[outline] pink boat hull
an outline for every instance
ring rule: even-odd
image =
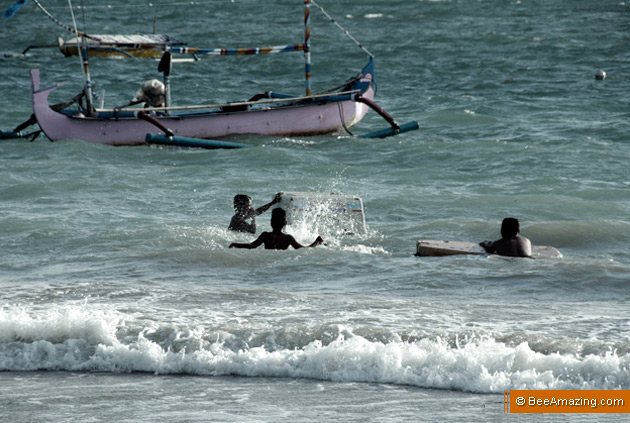
[[[253,108],[248,111],[211,113],[200,112],[169,116],[153,116],[163,125],[174,132],[176,136],[207,139],[223,138],[235,135],[256,134],[274,136],[295,136],[328,134],[341,132],[355,125],[362,119],[369,109],[365,104],[352,100],[342,100],[262,108]],[[48,96],[57,86],[40,89],[39,69],[31,69],[33,109],[39,125],[48,138],[53,141],[76,140],[117,146],[146,144],[145,139],[147,133],[162,133],[156,126],[135,117],[106,118],[75,116],[70,116],[54,111],[48,104]],[[368,89],[361,94],[364,98],[372,99],[374,95],[373,74],[367,73],[362,75],[360,81],[368,83]]]

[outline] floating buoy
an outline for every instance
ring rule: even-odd
[[[595,79],[598,80],[602,80],[606,78],[606,72],[603,70],[599,70],[595,75]]]

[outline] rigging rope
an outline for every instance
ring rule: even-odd
[[[33,0],[40,10],[42,10],[47,16],[49,18],[55,23],[68,31],[73,33],[77,35],[77,36],[81,36],[98,41],[101,41],[97,37],[93,37],[88,35],[69,26],[64,24],[60,21],[43,7],[38,0]]]
[[[102,41],[97,37],[91,36],[75,29],[63,23],[42,6],[38,0],[33,0],[40,10],[45,13],[47,17],[55,23],[68,31],[80,36],[81,36],[98,41]],[[350,39],[370,57],[374,57],[374,55],[369,51],[344,28],[329,14],[314,0],[310,0],[310,3],[316,7]],[[170,2],[166,3],[162,3],[158,4],[150,3],[150,6],[186,4],[192,4],[189,2]],[[95,8],[100,7],[97,5],[91,7]],[[111,6],[100,6],[109,8]],[[85,15],[83,15],[83,19],[85,20]]]
[[[311,0],[311,4],[315,6],[333,23],[349,38],[360,48],[367,54],[371,57],[375,56],[371,53],[359,42],[345,29],[332,17],[319,5],[313,0]]]

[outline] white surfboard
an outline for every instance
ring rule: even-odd
[[[278,207],[284,208],[287,213],[287,220],[289,225],[305,225],[310,226],[319,225],[324,228],[334,228],[343,229],[346,234],[363,234],[367,231],[362,199],[358,196],[341,194],[332,194],[312,192],[283,192]]]
[[[432,240],[417,240],[416,256],[435,256],[462,255],[487,255],[488,253],[478,243],[454,241]],[[532,257],[539,258],[558,258],[562,257],[560,251],[553,247],[547,246],[532,246]]]

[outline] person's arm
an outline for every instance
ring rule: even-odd
[[[492,254],[496,253],[496,249],[493,244],[495,243],[492,241],[487,240],[479,243],[480,246],[484,248],[487,253]]]
[[[311,244],[310,243],[309,247],[315,247],[323,243],[324,241],[322,237],[320,236],[318,236],[315,241]]]
[[[257,239],[250,243],[231,243],[228,248],[237,248],[254,249],[263,244],[264,240],[267,235],[267,232],[263,232]]]
[[[251,224],[244,220],[243,223],[243,227],[247,233],[248,232],[254,234],[256,233],[256,224],[255,219],[256,218],[252,217],[252,222]]]
[[[267,204],[264,205],[256,209],[255,212],[256,215],[259,215],[266,211],[272,206],[280,201],[282,193],[277,193],[273,200]]]
[[[291,246],[293,246],[293,248],[297,249],[305,247],[305,246],[296,241],[294,237],[290,235],[287,235],[290,237],[289,241]],[[309,247],[315,247],[320,244],[324,242],[323,238],[320,236],[318,236],[315,241],[308,246]]]
[[[252,220],[251,224],[247,222],[243,216],[236,214],[232,218],[228,229],[241,232],[247,232],[255,234],[256,230],[256,225],[255,220],[253,216],[251,216]]]

